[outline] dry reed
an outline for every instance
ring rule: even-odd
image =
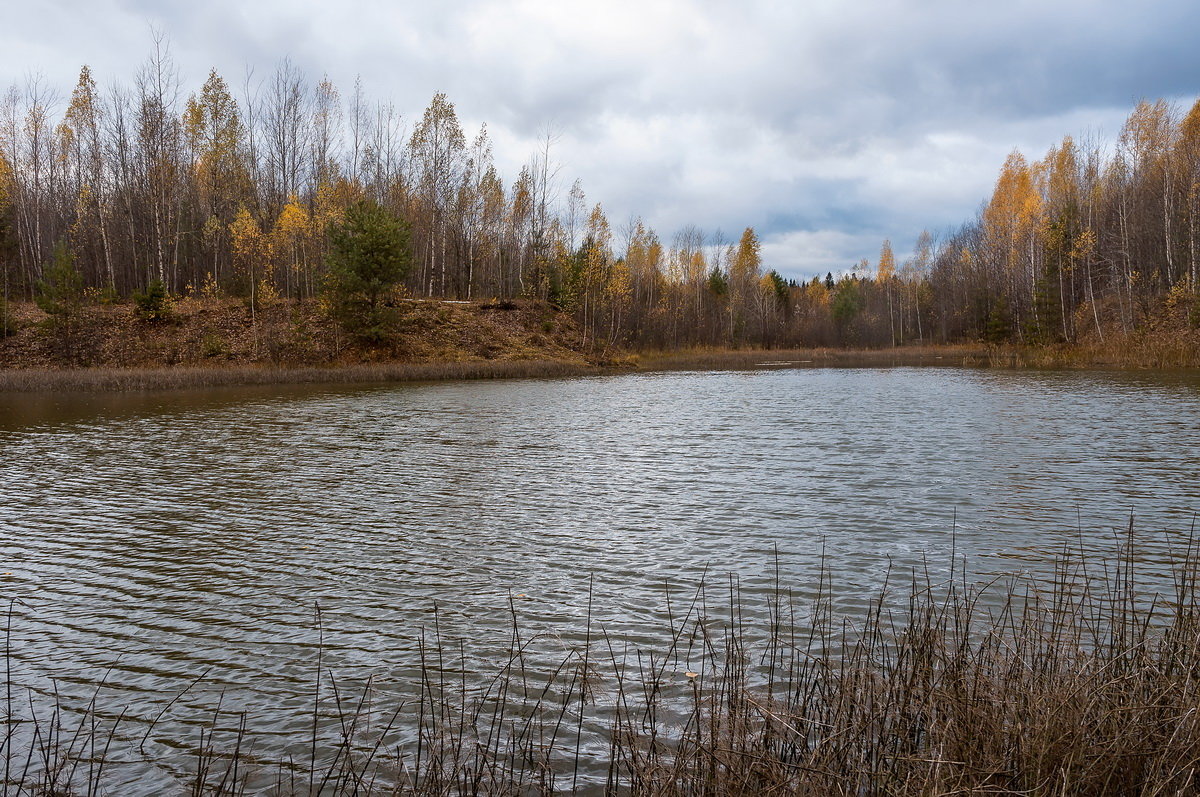
[[[843,349],[827,348],[805,349],[696,349],[680,351],[644,352],[633,356],[639,367],[648,370],[666,371],[689,370],[740,370],[767,367],[881,367],[904,366],[953,366],[989,364],[988,351],[984,346],[910,346],[874,349]]]
[[[1148,595],[1138,583],[1132,529],[1112,556],[1065,551],[1048,577],[1015,576],[977,586],[962,568],[940,582],[926,572],[905,575],[903,588],[884,584],[864,617],[844,618],[834,614],[827,570],[816,603],[801,603],[781,582],[766,599],[765,619],[749,619],[736,579],[699,590],[689,605],[671,610],[662,648],[633,651],[588,617],[585,640],[549,669],[534,667],[528,655],[540,638],[523,634],[514,609],[507,652],[495,673],[468,675],[462,645],[444,636],[437,620],[421,643],[421,676],[411,700],[381,711],[369,682],[354,699],[319,662],[307,761],[262,762],[255,756],[247,717],[217,713],[193,750],[195,766],[181,789],[193,794],[544,794],[568,792],[674,795],[1195,794],[1200,787],[1200,557],[1194,538],[1174,553],[1173,578],[1163,595]],[[100,720],[92,710],[68,722],[58,706],[22,708],[9,678],[4,756],[6,793],[99,793],[104,777],[118,774],[109,749],[122,716]]]
[[[357,364],[328,367],[256,367],[252,366],[145,368],[17,369],[0,371],[0,392],[108,392],[166,390],[241,385],[302,384],[340,384],[570,376],[594,373],[597,369],[574,362],[539,360],[495,360],[454,362]]]

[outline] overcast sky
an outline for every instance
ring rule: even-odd
[[[794,2],[679,0],[465,0],[461,2],[236,0],[171,3],[148,0],[6,1],[0,33],[0,87],[40,74],[66,97],[86,62],[100,84],[129,83],[152,49],[152,26],[165,33],[187,91],[197,91],[212,67],[237,87],[249,68],[265,79],[285,55],[315,81],[326,73],[346,96],[360,74],[369,98],[391,101],[410,120],[419,116],[435,92],[444,91],[455,104],[469,136],[487,121],[505,182],[511,182],[545,130],[553,131],[562,192],[580,177],[589,202],[601,201],[615,227],[639,214],[667,241],[686,223],[734,241],[746,225],[756,227],[763,239],[765,264],[793,277],[848,269],[863,256],[876,261],[882,240],[889,237],[902,258],[924,227],[937,234],[970,219],[990,191],[1000,166],[1014,146],[1035,159],[1064,135],[1113,137],[1138,99],[1168,98],[1187,108],[1200,90],[1200,4],[1194,0],[986,2],[951,0]]]

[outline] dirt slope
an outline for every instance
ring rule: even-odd
[[[0,341],[0,368],[133,367],[249,365],[303,366],[387,362],[413,363],[535,360],[586,361],[573,319],[550,305],[532,301],[464,302],[409,300],[398,302],[395,334],[384,344],[367,345],[357,341],[328,316],[318,301],[278,302],[253,312],[239,299],[185,299],[175,302],[169,321],[141,321],[130,304],[87,306],[69,330],[48,325],[47,316],[32,304],[10,305],[10,315],[17,331]]]

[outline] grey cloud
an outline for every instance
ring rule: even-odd
[[[675,228],[688,222],[733,236],[748,224],[763,232],[770,261],[795,276],[835,269],[878,254],[879,239],[892,237],[900,257],[923,227],[945,229],[973,216],[1008,151],[1019,145],[1035,158],[1063,135],[1099,128],[1111,136],[1139,97],[1175,97],[1189,103],[1198,91],[1200,6],[1188,0],[1143,3],[1027,0],[991,5],[948,0],[891,0],[721,3],[680,0],[612,0],[601,4],[556,0],[478,0],[440,4],[359,0],[337,5],[218,0],[205,4],[163,4],[149,0],[33,3],[10,11],[0,47],[13,56],[0,66],[0,85],[22,80],[28,67],[39,69],[66,95],[82,63],[91,63],[100,81],[129,81],[150,49],[149,25],[158,24],[169,36],[188,91],[196,89],[212,66],[239,86],[247,65],[263,80],[285,54],[314,81],[327,72],[347,97],[358,73],[371,99],[390,100],[409,118],[419,115],[434,91],[447,91],[465,121],[490,123],[499,162],[510,183],[547,128],[559,134],[553,153],[563,165],[563,191],[579,175],[592,201],[601,200],[616,224],[637,213],[669,239]]]

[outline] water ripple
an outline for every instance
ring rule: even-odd
[[[1135,513],[1147,568],[1164,573],[1169,544],[1187,531],[1200,501],[1200,380],[1188,376],[913,369],[806,370],[735,373],[670,374],[364,388],[224,391],[78,407],[61,397],[33,410],[6,396],[0,405],[0,579],[5,599],[21,598],[13,623],[14,681],[85,704],[103,677],[113,700],[148,718],[208,667],[210,677],[153,730],[160,754],[191,738],[217,702],[250,712],[279,748],[257,752],[277,759],[304,721],[320,644],[325,663],[352,678],[372,673],[398,694],[414,676],[421,635],[438,623],[446,638],[471,641],[468,665],[487,669],[506,644],[514,614],[529,633],[548,633],[547,662],[581,640],[589,585],[600,624],[632,645],[662,646],[667,587],[678,607],[706,576],[718,595],[726,572],[735,572],[754,612],[773,588],[776,559],[784,584],[802,596],[814,596],[822,562],[831,568],[838,607],[854,612],[889,573],[947,568],[952,542],[982,572],[1042,566],[1065,545],[1106,546]],[[178,774],[178,767],[144,764],[140,793],[153,793]],[[130,738],[145,730],[131,719]]]

